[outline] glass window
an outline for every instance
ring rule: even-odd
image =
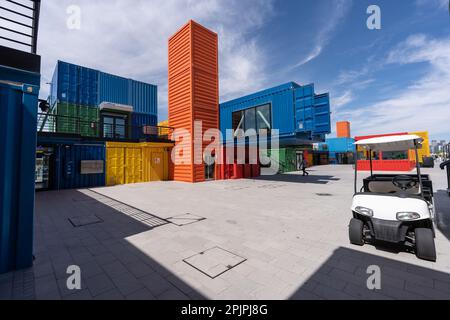
[[[383,152],[382,154],[383,160],[404,160],[408,159],[408,153],[405,151],[402,151],[398,152]]]
[[[250,129],[256,130],[256,112],[255,108],[253,108],[245,110],[244,123],[245,121],[245,131],[252,130]]]
[[[265,130],[270,131],[271,127],[271,108],[270,104],[265,104],[267,105],[260,106],[256,108],[256,123],[258,132],[259,134],[260,130]]]
[[[249,130],[256,130],[258,135],[260,130],[265,130],[270,131],[272,128],[271,104],[266,104],[261,106],[251,108],[241,111],[234,112],[232,115],[232,126],[234,131],[241,129],[246,132]]]
[[[232,114],[232,126],[233,130],[244,129],[244,112],[242,111],[237,111]]]
[[[115,136],[118,138],[125,138],[125,120],[122,118],[116,118],[115,121]]]

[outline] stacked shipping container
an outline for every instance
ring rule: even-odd
[[[51,84],[50,103],[56,118],[50,117],[48,121],[58,121],[54,126],[58,133],[80,133],[84,136],[100,136],[100,113],[98,108],[101,103],[106,102],[131,106],[133,110],[128,124],[132,126],[137,125],[157,126],[157,87],[153,85],[113,75],[92,69],[64,62],[58,61]],[[131,134],[131,138],[139,139],[141,133],[134,130]],[[73,119],[79,119],[78,123]]]
[[[232,116],[234,112],[266,104],[270,104],[272,108],[272,128],[279,130],[281,143],[285,142],[291,144],[296,144],[292,139],[312,140],[314,139],[323,140],[326,134],[330,133],[331,129],[330,124],[330,109],[329,94],[324,94],[316,95],[314,92],[314,85],[312,84],[301,86],[293,82],[290,82],[285,84],[220,104],[220,128],[224,137],[226,134],[226,129],[233,129],[232,120]]]
[[[193,144],[194,121],[202,121],[202,133],[211,128],[218,128],[218,39],[216,34],[193,21],[189,21],[186,25],[173,35],[169,40],[169,125],[176,129],[186,129],[191,135],[191,140],[182,142],[185,146],[182,157],[188,159],[187,163],[173,165],[173,178],[178,181],[193,182],[205,181],[205,165],[194,164],[194,160],[203,163],[203,159],[194,159]],[[207,143],[203,143],[203,149]]]

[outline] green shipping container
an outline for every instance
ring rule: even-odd
[[[294,148],[282,148],[280,149],[276,149],[269,151],[270,157],[273,161],[275,161],[279,163],[279,173],[283,173],[297,171],[297,162],[296,149]]]
[[[60,133],[75,134],[79,134],[86,137],[95,137],[99,136],[99,111],[97,107],[83,106],[74,104],[62,103],[58,103],[55,114],[57,115],[56,120],[56,132]]]

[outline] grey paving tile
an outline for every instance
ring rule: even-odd
[[[154,300],[156,299],[152,294],[147,288],[142,288],[130,294],[125,298],[128,300]]]
[[[83,289],[81,290],[76,292],[63,298],[65,300],[76,300],[83,301],[92,300],[93,298],[88,289]]]
[[[167,291],[166,291],[157,297],[158,300],[190,300],[189,297],[182,293],[180,290],[176,289],[171,289]]]
[[[110,264],[113,262],[117,261],[117,259],[113,254],[109,253],[105,253],[97,256],[95,256],[95,261],[101,266],[106,264]]]
[[[144,286],[155,296],[158,296],[167,291],[171,289],[175,289],[173,285],[168,281],[164,278],[156,274],[152,274],[150,275],[149,275],[139,279]]]
[[[112,279],[112,280],[116,287],[121,293],[122,295],[127,296],[132,293],[140,289],[144,288],[144,284],[142,283],[132,275],[129,273],[125,273],[113,278]]]
[[[121,263],[119,261],[115,261],[115,262],[108,264],[103,265],[102,267],[103,269],[109,277],[113,278],[121,275],[128,272],[127,268]]]
[[[126,267],[136,278],[140,278],[148,275],[151,274],[155,273],[155,272],[151,267],[144,263],[140,261],[137,261],[137,262],[127,265],[126,266]]]
[[[356,298],[348,294],[341,290],[336,290],[335,288],[331,287],[321,284],[320,284],[314,289],[313,293],[320,297],[320,298],[328,300],[356,300]]]
[[[437,300],[449,300],[450,298],[450,294],[436,289],[414,283],[407,281],[406,280],[405,289],[405,290],[418,294],[425,296],[425,297]]]
[[[121,293],[116,289],[114,289],[100,294],[93,299],[97,300],[123,300],[125,299]]]
[[[10,282],[6,282],[0,283],[0,299],[3,300],[7,300],[12,298],[12,285],[13,287],[12,279]]]
[[[301,290],[297,292],[290,297],[291,300],[322,300],[324,299],[315,294],[309,291],[305,290]]]
[[[344,292],[356,298],[366,300],[392,300],[392,298],[382,293],[381,290],[369,290],[366,286],[360,285],[356,285],[352,283],[348,283],[344,290]]]
[[[87,279],[86,279],[85,283],[91,294],[94,297],[111,290],[116,289],[113,283],[107,275],[103,274],[100,274]]]
[[[47,262],[37,265],[35,265],[33,269],[35,279],[36,278],[40,278],[38,277],[46,276],[53,273],[54,272],[53,267],[51,262]]]

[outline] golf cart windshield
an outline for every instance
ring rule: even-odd
[[[419,194],[423,197],[423,178],[420,172],[420,167],[417,149],[421,149],[422,145],[423,139],[416,135],[395,135],[393,136],[386,136],[361,140],[356,142],[355,145],[367,151],[368,151],[370,163],[370,179],[379,181],[382,180],[389,181],[396,187],[404,191],[409,190],[409,194],[416,187]],[[416,167],[417,171],[415,175],[408,174],[392,175],[373,175],[372,151],[381,152],[388,152],[407,151],[409,150],[415,150],[416,160]],[[358,161],[358,157],[356,156],[354,188],[355,188],[355,195],[357,192],[357,181]]]

